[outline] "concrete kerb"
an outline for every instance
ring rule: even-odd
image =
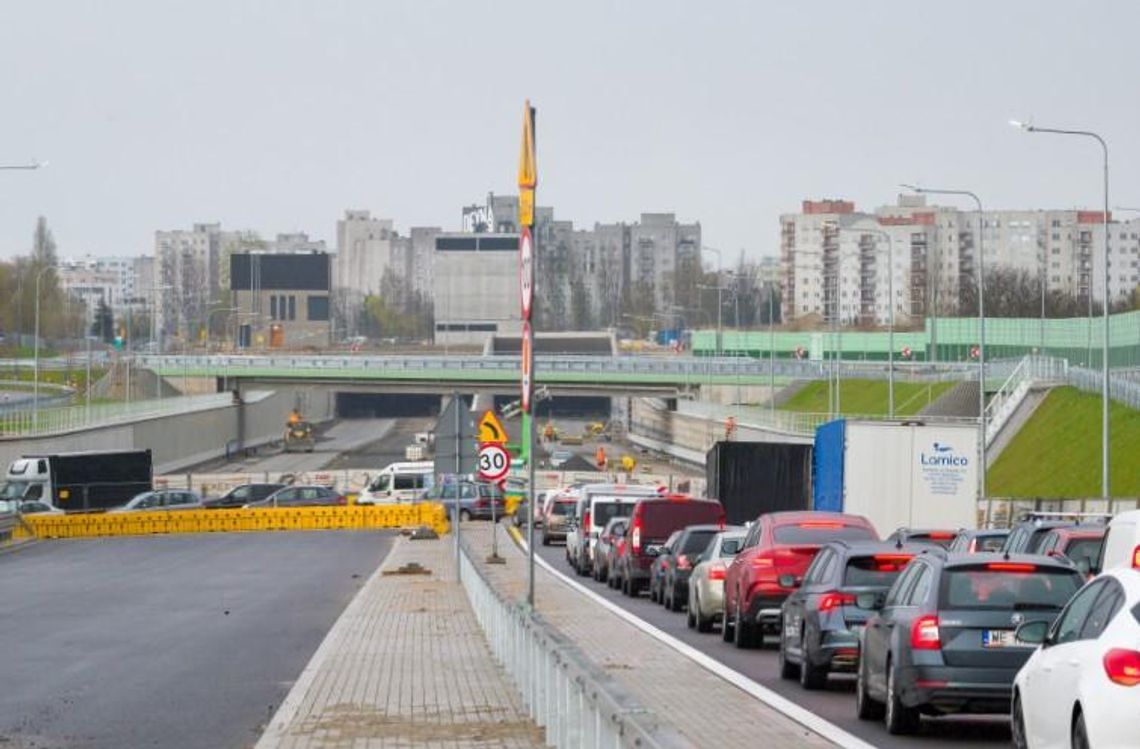
[[[604,598],[580,583],[567,577],[548,563],[540,555],[535,555],[535,562],[569,588],[586,596],[612,613],[680,653],[704,668],[813,732],[846,749],[876,749],[872,745],[789,700],[672,636]],[[512,527],[508,529],[515,542],[525,553],[529,550],[520,532]]]
[[[579,746],[583,736],[568,730],[559,720],[562,706],[552,707],[548,688],[539,687],[537,682],[542,678],[533,667],[517,666],[518,661],[533,655],[529,653],[520,658],[519,651],[535,645],[551,656],[557,669],[564,672],[567,680],[577,685],[582,697],[591,702],[599,721],[592,730],[587,725],[581,733],[592,733],[595,743],[601,745],[601,720],[616,739],[614,746],[635,747],[642,749],[690,749],[695,746],[669,724],[639,702],[618,681],[599,667],[574,643],[564,636],[524,603],[507,600],[490,582],[473,558],[477,556],[465,540],[462,545],[466,571],[463,578],[465,589],[493,652],[509,674],[535,722],[544,727],[548,743],[554,746]],[[489,618],[493,615],[480,605],[480,593],[489,597],[499,609],[529,635],[529,644],[513,638],[504,643],[504,635]],[[481,592],[474,592],[469,579],[472,572],[477,577]],[[576,709],[579,716],[586,706],[579,704]],[[586,724],[579,719],[579,728]]]
[[[384,558],[373,573],[342,612],[303,670],[278,709],[266,726],[254,749],[275,749],[284,739],[317,674],[333,652],[337,644],[340,622],[355,614],[364,603],[361,593],[372,584],[375,579],[381,577],[393,553],[408,539],[397,535]]]

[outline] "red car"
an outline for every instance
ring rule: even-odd
[[[692,497],[685,495],[666,495],[661,497],[647,497],[638,500],[631,513],[629,527],[614,566],[614,573],[620,582],[622,592],[628,596],[637,597],[650,580],[650,569],[654,561],[661,553],[663,545],[672,533],[691,525],[710,524],[723,526],[725,519],[725,510],[719,501]]]
[[[762,645],[764,634],[778,634],[782,604],[799,583],[818,550],[826,543],[838,540],[880,540],[876,530],[866,518],[848,513],[813,512],[777,512],[762,515],[750,528],[742,550],[733,560],[726,573],[724,588],[724,624],[722,628],[723,639],[742,648]]]
[[[1062,556],[1070,560],[1087,576],[1094,576],[1100,572],[1102,543],[1107,530],[1106,526],[1074,525],[1053,529],[1047,532],[1040,543],[1037,553],[1053,556]]]

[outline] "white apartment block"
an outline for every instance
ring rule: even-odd
[[[125,257],[104,257],[86,256],[82,258],[60,260],[58,271],[61,288],[72,296],[83,300],[88,310],[88,324],[92,323],[100,301],[106,303],[117,319],[130,307],[138,307],[144,288],[148,294],[154,285],[153,269],[154,265],[153,258],[147,256]]]
[[[1094,300],[1104,299],[1103,213],[1078,210],[1031,210],[965,211],[943,206],[928,206],[922,196],[901,195],[897,205],[880,207],[873,213],[856,212],[853,202],[837,200],[804,201],[801,213],[781,215],[780,263],[783,286],[783,311],[786,321],[814,314],[842,324],[887,324],[891,312],[887,293],[893,292],[896,324],[931,314],[954,314],[961,293],[976,284],[979,242],[983,247],[987,271],[999,267],[1018,269],[1045,278],[1046,287],[1087,301],[1090,283]],[[1140,219],[1122,222],[1109,220],[1109,294],[1113,303],[1125,299],[1140,285]]]

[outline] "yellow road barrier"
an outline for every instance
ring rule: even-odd
[[[372,529],[429,526],[439,533],[446,533],[449,528],[446,513],[439,503],[396,505],[233,509],[52,515],[30,515],[24,517],[24,524],[13,529],[14,538],[34,537],[44,539],[157,534],[297,530]]]

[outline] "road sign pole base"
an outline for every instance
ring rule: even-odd
[[[496,554],[492,554],[485,557],[485,562],[489,564],[506,564],[506,559]]]

